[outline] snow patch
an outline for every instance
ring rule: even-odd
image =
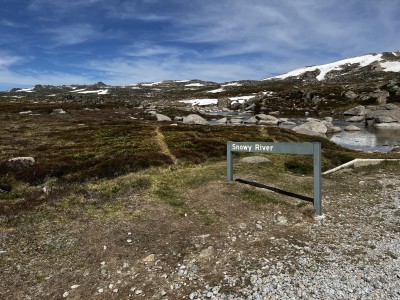
[[[388,61],[384,62],[379,63],[384,70],[384,71],[389,72],[400,72],[400,62],[396,61]]]
[[[78,93],[82,91],[86,91],[86,89],[85,88],[81,89],[76,89],[76,86],[75,89],[72,91],[70,92],[74,92]]]
[[[237,82],[231,82],[233,83],[228,83],[220,86],[223,86],[221,87],[234,86],[242,86],[242,84]]]
[[[179,83],[183,83],[191,81],[189,80],[175,80],[174,82]]]
[[[193,99],[189,100],[184,100],[178,101],[182,103],[191,104],[193,106],[197,105],[198,106],[216,105],[218,103],[218,99]]]
[[[248,100],[254,98],[255,96],[253,95],[249,95],[251,96],[244,96],[230,97],[231,103],[244,103],[248,101]]]
[[[313,66],[300,68],[284,74],[268,78],[263,80],[274,79],[284,79],[290,77],[296,77],[310,71],[320,70],[320,74],[316,77],[318,81],[324,80],[327,73],[334,70],[341,70],[344,66],[352,64],[358,64],[362,67],[366,66],[374,62],[382,60],[382,54],[373,55],[370,54],[357,57],[342,60],[332,63],[317,66]]]
[[[91,93],[101,95],[108,94],[108,89],[104,89],[106,90],[97,90],[89,91],[91,90],[87,91],[80,91],[77,93],[84,94],[89,94]]]
[[[140,85],[145,86],[152,86],[157,85],[163,83],[163,81],[158,81],[160,82],[147,83],[143,83]]]
[[[224,89],[223,88],[219,88],[219,89],[212,90],[210,91],[206,91],[209,93],[219,93],[224,91]]]
[[[264,95],[271,96],[275,93],[274,92],[270,91],[264,91],[262,92]]]
[[[35,92],[33,91],[34,87],[30,87],[32,88],[26,88],[17,90],[16,92]]]
[[[206,86],[204,84],[200,83],[189,83],[191,84],[187,84],[184,86],[191,87],[199,87]]]

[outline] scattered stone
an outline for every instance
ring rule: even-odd
[[[142,260],[145,262],[154,262],[155,258],[155,254],[151,254],[147,256]]]
[[[244,123],[249,124],[255,124],[259,121],[258,120],[254,115],[253,117],[251,117],[248,119],[244,120]]]
[[[373,125],[377,127],[400,127],[400,107],[394,104],[387,104],[382,106],[376,107],[370,110],[366,115],[366,123],[369,125]]]
[[[219,119],[215,121],[217,124],[226,124],[228,120],[227,119],[226,117]]]
[[[342,131],[342,129],[338,126],[335,126],[331,127],[329,132],[332,133],[337,133]]]
[[[199,253],[199,258],[203,259],[207,259],[211,257],[212,256],[214,251],[212,246],[209,247],[203,250]]]
[[[69,292],[67,291],[63,293],[63,298],[67,298],[69,296]]]
[[[244,121],[240,118],[232,118],[231,121],[232,124],[237,125],[242,123]]]
[[[30,110],[26,111],[22,111],[18,113],[21,115],[26,115],[34,113]]]
[[[285,126],[289,126],[296,125],[296,123],[291,121],[285,121],[281,123],[281,124]]]
[[[344,130],[347,131],[360,131],[362,130],[358,127],[353,125],[349,125],[345,127]]]
[[[251,111],[255,108],[255,104],[253,102],[252,104],[246,107],[245,106],[245,111]]]
[[[345,120],[348,122],[360,122],[365,120],[365,116],[355,116],[351,117]]]
[[[262,114],[258,114],[254,117],[259,120],[258,123],[258,124],[263,125],[277,125],[279,123],[279,119],[271,115]]]
[[[361,116],[365,115],[366,111],[366,108],[363,106],[358,106],[344,112],[343,114],[346,115],[357,116]]]
[[[281,225],[286,225],[288,224],[288,220],[283,216],[281,216],[281,215],[277,217],[277,223]]]
[[[293,131],[310,135],[324,135],[328,130],[326,126],[326,125],[321,122],[311,121],[310,121],[300,125],[293,128],[292,129]],[[311,132],[312,134],[309,133]]]
[[[279,121],[280,120],[259,120],[258,123],[260,125],[278,125]]]
[[[175,116],[174,119],[175,122],[182,122],[183,121],[183,117],[179,116]]]
[[[358,97],[358,96],[355,92],[351,91],[346,91],[344,94],[345,97],[349,99],[354,99]]]
[[[267,158],[262,156],[248,156],[250,157],[245,157],[240,159],[240,162],[245,163],[256,164],[261,163],[265,163],[270,162],[270,159]]]
[[[167,116],[162,114],[156,113],[155,116],[158,122],[159,121],[165,121],[169,122],[173,120],[171,118]]]
[[[67,114],[65,113],[67,112],[62,109],[53,109],[52,113],[50,114]]]
[[[183,118],[183,123],[186,124],[191,124],[204,125],[208,125],[208,121],[199,115],[195,114],[191,114]]]
[[[8,160],[7,160],[6,164],[8,168],[18,170],[27,168],[35,164],[35,159],[32,157],[16,157]]]

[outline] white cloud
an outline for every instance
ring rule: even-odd
[[[55,46],[72,45],[82,43],[94,39],[99,38],[100,34],[100,30],[89,24],[72,24],[74,25],[69,25],[47,29],[43,32],[49,33],[48,34],[52,35],[52,39],[54,40]]]
[[[167,46],[159,44],[151,43],[146,41],[146,42],[139,41],[132,45],[123,48],[119,51],[120,55],[125,56],[141,56],[145,57],[162,56],[177,57],[186,54],[198,55],[197,51],[187,48],[175,46]]]
[[[13,21],[8,19],[3,18],[0,23],[5,26],[7,27],[14,28],[25,28],[26,26],[26,25],[19,23]]]
[[[89,84],[95,82],[94,80],[89,77],[82,75],[76,75],[68,73],[44,71],[39,74],[31,71],[32,72],[27,71],[23,73],[15,72],[8,69],[0,69],[0,77],[1,79],[0,86],[17,87],[24,86],[32,86],[38,84],[58,85],[69,84]]]
[[[185,79],[204,79],[222,82],[232,80],[232,78],[258,79],[254,72],[255,65],[244,62],[229,63],[215,62],[193,61],[186,62],[176,59],[168,58],[164,60],[142,59],[116,59],[107,62],[101,61],[92,61],[87,67],[97,72],[101,72],[106,79],[108,84],[128,84],[136,82],[143,82],[163,80],[168,79],[172,80]]]
[[[11,54],[3,51],[0,51],[0,70],[8,68],[8,67],[18,63],[26,60],[27,59],[20,56]]]
[[[1,82],[8,82],[36,84],[35,79],[47,80],[51,83],[67,83],[73,80],[85,82],[102,81],[113,84],[172,79],[197,79],[224,81],[247,79],[261,79],[308,65],[326,64],[338,60],[373,52],[392,51],[400,49],[398,34],[400,26],[400,1],[368,0],[348,0],[344,1],[330,0],[193,0],[189,1],[173,0],[120,0],[112,4],[107,0],[31,0],[28,9],[29,21],[18,23],[15,17],[0,13],[0,23],[10,29],[3,34],[0,44],[5,50],[14,45],[15,53],[28,53],[48,63],[47,67],[34,73],[27,64],[23,72],[20,67],[27,59],[21,54],[0,55]],[[93,54],[99,59],[87,61],[88,52],[95,48],[84,48],[84,42],[103,40],[105,45],[111,39],[116,43],[104,50],[100,44]],[[24,30],[23,36],[13,34],[19,24],[31,24],[30,30]],[[63,58],[61,51],[69,51],[68,60]],[[38,53],[37,45],[50,51]],[[87,74],[75,75],[78,70],[87,70]],[[73,64],[69,62],[73,54],[77,61]],[[61,47],[79,45],[79,47]]]
[[[182,42],[202,44],[209,43],[214,46],[211,55],[224,56],[257,53],[271,54],[281,57],[296,55],[301,51],[312,55],[318,51],[333,54],[346,56],[352,56],[374,51],[378,52],[399,47],[400,43],[396,37],[396,30],[399,26],[398,18],[394,12],[399,12],[399,4],[388,3],[392,11],[388,11],[387,5],[379,1],[348,0],[339,4],[334,0],[270,1],[194,1],[202,9],[200,14],[197,9],[184,13],[187,16],[176,21],[176,36],[171,32],[171,39]],[[387,30],[391,25],[393,29]]]

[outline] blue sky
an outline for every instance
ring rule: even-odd
[[[400,50],[400,0],[168,0],[1,0],[0,17],[0,91],[15,87],[28,87],[38,84],[89,84],[101,81],[107,84],[118,85],[173,79],[198,79],[222,82],[246,79],[260,79],[283,73],[303,66],[321,64],[367,53]]]

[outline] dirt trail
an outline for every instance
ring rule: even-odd
[[[159,127],[156,127],[156,141],[160,148],[162,153],[170,157],[174,164],[176,164],[178,163],[178,159],[176,157],[170,150],[166,142],[165,143],[165,138]]]

